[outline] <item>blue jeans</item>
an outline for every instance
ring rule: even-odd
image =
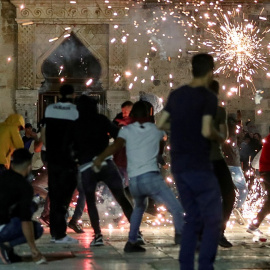
[[[179,259],[180,260],[181,270],[194,270],[194,258],[197,242],[201,236],[201,240],[199,262],[199,270],[214,270],[213,265],[214,263],[221,231],[222,211],[221,197],[219,185],[217,179],[212,171],[189,171],[181,173],[175,173],[174,176],[181,200],[183,206],[186,214],[185,217],[185,222],[182,235],[181,247]]]
[[[239,195],[239,199],[238,197],[236,208],[241,208],[245,202],[248,195],[248,191],[246,181],[242,170],[241,167],[237,166],[228,166],[229,169],[231,173],[233,182],[237,189],[238,189]]]
[[[27,242],[22,230],[21,222],[19,218],[15,217],[10,220],[10,221],[2,230],[0,233],[0,243],[9,242],[10,246],[13,247]],[[33,222],[34,232],[35,239],[37,239],[41,237],[43,233],[43,229],[41,226],[41,224],[35,221],[31,221]]]
[[[172,215],[175,228],[175,233],[181,234],[184,222],[183,215],[183,209],[180,203],[176,198],[171,189],[167,186],[159,172],[149,172],[130,178],[129,186],[131,194],[135,201],[135,206],[131,216],[129,238],[129,242],[133,243],[137,241],[137,236],[141,222],[144,211],[146,210],[148,197],[150,197],[156,201],[165,205],[165,206]]]

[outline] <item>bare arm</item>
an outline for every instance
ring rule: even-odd
[[[93,162],[94,166],[97,166],[95,167],[100,168],[101,164],[104,160],[107,157],[115,153],[121,149],[124,145],[125,144],[125,140],[122,138],[118,137],[114,142],[114,143],[106,148]]]
[[[158,121],[157,122],[157,128],[166,130],[169,129],[170,129],[170,123],[168,121],[170,116],[169,112],[168,112],[164,110],[163,110],[161,115]]]
[[[40,253],[36,246],[35,242],[34,233],[33,222],[31,221],[22,221],[22,230],[25,237],[28,245],[29,245],[32,255],[32,257],[36,257]]]
[[[204,137],[208,139],[214,140],[220,143],[222,143],[224,140],[225,142],[226,137],[221,133],[216,130],[213,125],[213,117],[210,115],[204,115],[202,119],[202,130],[201,132],[203,136]]]

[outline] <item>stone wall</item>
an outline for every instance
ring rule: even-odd
[[[7,1],[3,0],[0,3],[0,9],[1,13],[0,22],[0,79],[0,121],[3,121],[9,114],[14,113],[15,101],[16,78],[17,74],[17,35],[17,24],[15,20],[16,16],[16,10],[14,6]]]

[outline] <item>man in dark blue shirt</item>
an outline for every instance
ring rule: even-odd
[[[192,62],[192,67],[193,79],[189,85],[185,85],[174,91],[170,95],[166,106],[157,124],[159,128],[165,128],[167,119],[170,119],[171,143],[172,171],[186,215],[181,244],[180,259],[181,270],[187,270],[194,269],[194,256],[198,238],[201,236],[201,241],[199,261],[199,270],[212,270],[220,235],[220,228],[222,212],[221,203],[221,197],[218,183],[213,171],[212,164],[210,160],[210,139],[218,141],[222,141],[222,135],[217,132],[213,125],[213,120],[215,116],[217,108],[217,98],[207,88],[213,77],[214,62],[212,56],[205,54],[198,54],[193,57]]]

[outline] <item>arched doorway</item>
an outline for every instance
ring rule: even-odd
[[[71,84],[74,86],[76,94],[79,95],[85,93],[97,99],[104,111],[105,109],[105,93],[99,80],[101,75],[101,66],[98,60],[94,56],[75,35],[74,33],[71,33],[43,62],[41,70],[45,80],[43,81],[40,89],[39,102],[39,109],[38,120],[43,118],[46,107],[50,104],[58,101],[58,90],[62,83]]]

